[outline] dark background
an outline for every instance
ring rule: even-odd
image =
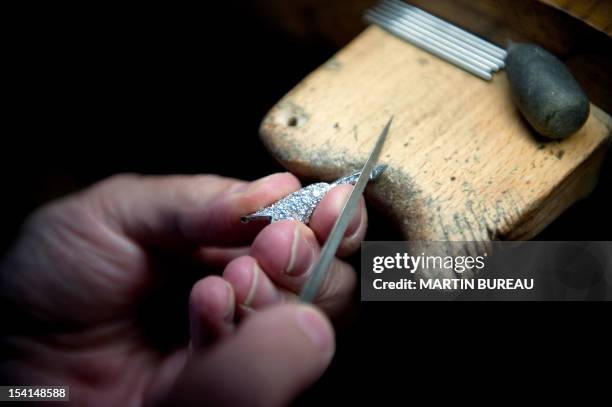
[[[177,173],[213,173],[246,179],[255,179],[283,169],[266,151],[258,139],[258,127],[263,116],[279,99],[305,76],[333,55],[338,46],[327,39],[310,35],[307,39],[294,37],[261,12],[252,0],[198,8],[90,6],[78,8],[34,7],[14,13],[17,23],[7,43],[13,52],[6,60],[11,73],[4,80],[10,89],[3,140],[1,164],[4,176],[3,213],[0,248],[6,249],[24,217],[36,206],[118,172],[166,174]],[[610,240],[611,233],[606,223],[612,200],[607,192],[611,181],[611,164],[607,158],[598,187],[588,199],[577,204],[546,229],[538,238],[545,240]],[[382,233],[385,238],[400,236],[383,228]]]
[[[33,6],[15,13],[16,27],[10,31],[8,46],[13,52],[4,60],[12,72],[3,79],[10,89],[3,136],[2,161],[3,184],[0,247],[4,250],[11,244],[24,217],[36,206],[118,172],[156,173],[213,173],[252,180],[283,169],[265,150],[258,139],[258,125],[269,108],[307,74],[329,58],[338,49],[322,38],[305,40],[290,36],[261,15],[250,1],[190,9],[148,6]],[[554,310],[541,304],[539,314],[521,304],[510,311],[498,305],[487,305],[489,313],[464,305],[448,305],[360,303],[358,318],[339,333],[337,358],[326,376],[301,399],[303,403],[360,398],[361,392],[399,392],[411,389],[393,387],[387,379],[394,377],[402,383],[416,377],[437,380],[462,373],[476,349],[504,340],[554,358],[551,346],[556,342],[600,330],[601,324],[587,324],[582,315],[593,315],[595,310]],[[608,191],[612,175],[608,159],[595,193],[566,212],[537,238],[545,240],[610,240],[609,211],[612,206]],[[369,240],[391,240],[401,238],[380,214],[372,213]],[[520,363],[506,354],[499,359],[501,363]],[[481,365],[485,374],[491,367],[486,364]]]

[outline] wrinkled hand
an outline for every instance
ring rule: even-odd
[[[329,363],[334,351],[333,331],[326,317],[313,307],[297,304],[295,300],[352,186],[340,186],[329,192],[314,212],[309,227],[294,221],[240,224],[240,218],[300,188],[299,180],[284,172],[251,183],[215,176],[165,177],[115,176],[82,192],[43,207],[29,218],[15,247],[7,255],[0,268],[2,306],[18,321],[1,340],[11,356],[1,364],[2,374],[15,383],[71,385],[71,400],[77,405],[150,405],[182,403],[198,405],[204,403],[272,405],[285,403],[320,376]],[[147,309],[149,297],[163,291],[166,284],[182,275],[181,262],[173,262],[159,253],[196,260],[202,267],[202,274],[182,301],[189,304],[190,337],[180,349],[164,349],[152,344],[138,321],[144,317],[155,321],[159,308]],[[348,305],[357,280],[353,269],[341,260],[336,258],[315,302],[326,314],[337,315]],[[338,251],[339,257],[354,253],[366,233],[367,217],[363,200]],[[211,266],[223,266],[223,275],[206,275]],[[155,329],[165,331],[161,318]]]

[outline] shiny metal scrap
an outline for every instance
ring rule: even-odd
[[[245,223],[256,220],[264,220],[274,222],[287,219],[299,221],[303,223],[308,224],[313,213],[319,203],[330,189],[336,186],[346,184],[354,185],[357,181],[361,173],[361,171],[355,173],[341,178],[331,183],[322,182],[309,185],[285,197],[271,205],[260,210],[250,215],[241,217],[241,221]],[[378,178],[386,168],[386,165],[376,165],[372,171],[369,179],[374,180]]]

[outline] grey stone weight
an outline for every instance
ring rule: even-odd
[[[543,136],[553,139],[559,139],[567,137],[580,129],[586,121],[589,115],[589,100],[585,93],[565,65],[553,55],[544,49],[536,45],[519,43],[510,43],[507,50],[506,67],[507,75],[515,102],[525,118],[536,131]]]

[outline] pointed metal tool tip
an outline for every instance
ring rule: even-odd
[[[381,134],[380,138],[385,138],[389,130],[393,120],[394,116],[395,115],[392,115],[386,124]]]
[[[375,166],[370,175],[370,180],[376,180],[385,170],[388,167],[387,164],[382,164]]]
[[[252,221],[271,221],[273,216],[267,215],[254,214],[252,215],[241,216],[240,221],[241,219],[241,223],[248,223]]]
[[[321,284],[330,267],[342,239],[346,231],[353,214],[359,203],[359,199],[363,194],[365,188],[372,175],[382,172],[386,167],[382,165],[378,166],[374,165],[382,148],[390,126],[393,115],[380,135],[363,168],[359,173],[359,177],[345,204],[338,217],[321,250],[318,262],[313,267],[311,273],[302,290],[299,298],[304,302],[310,302],[314,299]]]

